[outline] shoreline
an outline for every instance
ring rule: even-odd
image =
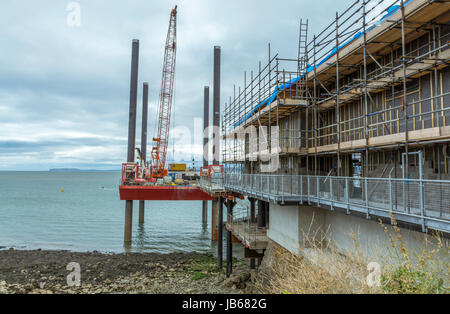
[[[29,250],[1,249],[0,254],[0,293],[15,294],[26,294],[30,293],[43,294],[61,293],[65,294],[78,293],[98,293],[102,294],[117,293],[138,293],[199,294],[228,294],[251,293],[251,282],[252,274],[246,261],[233,259],[233,273],[230,278],[226,278],[225,269],[218,271],[216,258],[210,253],[101,253],[96,251],[90,252],[75,252],[64,250]],[[67,277],[74,269],[67,270],[68,263],[78,263],[80,267],[80,286],[68,286]]]

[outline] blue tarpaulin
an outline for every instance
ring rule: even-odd
[[[280,86],[276,86],[270,97],[264,100],[255,106],[252,111],[235,123],[229,130],[231,130],[238,127],[246,121],[259,110],[270,104],[275,100],[279,93],[284,90],[289,88],[299,81],[305,74],[301,75],[301,76],[291,80]],[[331,52],[316,65],[307,67],[306,74],[311,72],[326,62],[340,50],[345,47],[353,41],[358,39],[365,33],[361,32],[358,32],[349,40],[338,47],[333,49]],[[377,22],[369,28],[364,31],[367,33],[383,22],[389,17],[401,9],[401,5],[394,5],[385,11],[388,12]],[[404,2],[405,6],[414,0],[408,0]]]

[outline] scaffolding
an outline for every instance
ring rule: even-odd
[[[393,1],[383,0],[355,1],[342,13],[337,13],[334,21],[302,47],[307,35],[307,23],[300,22],[299,50],[298,59],[286,59],[272,54],[269,44],[267,65],[263,67],[260,61],[257,73],[250,72],[250,81],[244,72],[244,87],[235,87],[223,114],[223,161],[228,164],[227,171],[245,171],[245,164],[250,161],[249,151],[252,146],[259,147],[248,133],[248,127],[253,126],[259,133],[261,127],[267,126],[267,141],[271,141],[271,127],[276,126],[280,127],[280,154],[304,156],[306,173],[317,175],[330,170],[335,161],[318,160],[321,155],[333,156],[338,161],[333,174],[340,176],[349,172],[342,169],[342,154],[362,153],[362,175],[369,176],[373,165],[373,156],[369,155],[370,150],[403,149],[406,153],[413,147],[426,143],[448,142],[450,135],[447,120],[450,116],[449,90],[447,82],[443,77],[449,60],[450,16],[448,1],[402,0]],[[430,95],[422,93],[423,84],[430,85]],[[409,167],[410,162],[406,156],[405,168]]]
[[[260,60],[257,72],[244,73],[244,87],[234,87],[234,93],[225,106],[222,122],[222,156],[228,178],[227,189],[257,198],[283,203],[285,195],[279,197],[277,189],[287,190],[314,181],[310,188],[322,188],[321,180],[328,189],[340,189],[344,198],[336,202],[331,192],[322,198],[332,207],[338,203],[345,208],[351,205],[353,210],[365,213],[368,219],[372,212],[387,212],[393,208],[407,222],[448,232],[448,195],[445,190],[450,183],[449,165],[450,147],[450,73],[448,65],[450,58],[450,1],[404,0],[356,0],[341,13],[336,13],[334,20],[320,32],[308,39],[308,22],[300,21],[298,58],[284,58],[272,53],[269,43],[266,66]],[[262,173],[261,166],[264,162],[255,152],[269,151],[269,155],[275,148],[280,158],[280,167],[273,173]],[[292,196],[295,202],[312,201],[321,206],[321,195],[305,188],[302,192],[297,191]],[[439,187],[438,199],[429,199],[430,187]],[[355,196],[346,195],[350,190],[355,191]],[[435,221],[444,224],[437,227],[433,225]],[[274,127],[280,130],[277,134],[271,131]],[[267,190],[261,186],[267,180]],[[240,175],[248,176],[248,183]],[[287,182],[277,176],[293,181]],[[351,184],[346,191],[345,184]],[[239,175],[238,179],[229,175]]]

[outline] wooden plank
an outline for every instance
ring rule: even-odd
[[[405,134],[403,131],[402,133],[398,133],[390,135],[374,137],[369,138],[368,142],[369,146],[377,146],[391,144],[400,142],[404,142],[406,138],[405,139]]]
[[[442,126],[444,127],[440,127],[440,133],[441,137],[450,137],[450,126]]]
[[[412,131],[408,132],[410,141],[434,140],[450,138],[450,126],[446,126],[444,127],[440,127],[430,128]],[[383,136],[371,137],[367,140],[370,147],[383,146],[401,143],[404,143],[406,139],[404,131],[403,133],[399,133]],[[349,141],[341,143],[341,150],[347,150],[361,148],[365,147],[365,139],[361,139],[359,140]],[[331,144],[317,147],[317,152],[333,152],[337,151],[337,144]],[[308,153],[312,153],[315,151],[315,147],[313,147],[308,149]]]
[[[409,139],[414,140],[420,140],[437,138],[441,135],[440,132],[440,128],[438,127],[433,127],[435,128],[430,128],[417,130],[408,132],[409,138]]]
[[[346,142],[341,143],[341,149],[344,150],[354,149],[362,147],[364,147],[365,143],[365,139],[361,139],[359,140],[354,140]]]
[[[338,147],[338,145],[336,144],[328,144],[330,145],[326,145],[317,147],[317,151],[318,153],[328,151],[336,151]],[[308,153],[314,153],[315,151],[315,149],[313,148],[309,149],[308,148]]]

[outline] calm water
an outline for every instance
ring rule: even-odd
[[[144,225],[138,226],[138,202],[134,202],[133,235],[133,242],[130,247],[124,247],[123,240],[124,207],[126,202],[119,200],[118,186],[120,177],[119,172],[101,173],[81,173],[31,172],[0,172],[0,246],[11,247],[19,249],[65,249],[75,251],[89,251],[96,250],[104,252],[144,251],[165,253],[182,251],[189,252],[202,252],[214,250],[210,240],[210,227],[201,224],[201,202],[155,202],[146,202],[146,220]]]

